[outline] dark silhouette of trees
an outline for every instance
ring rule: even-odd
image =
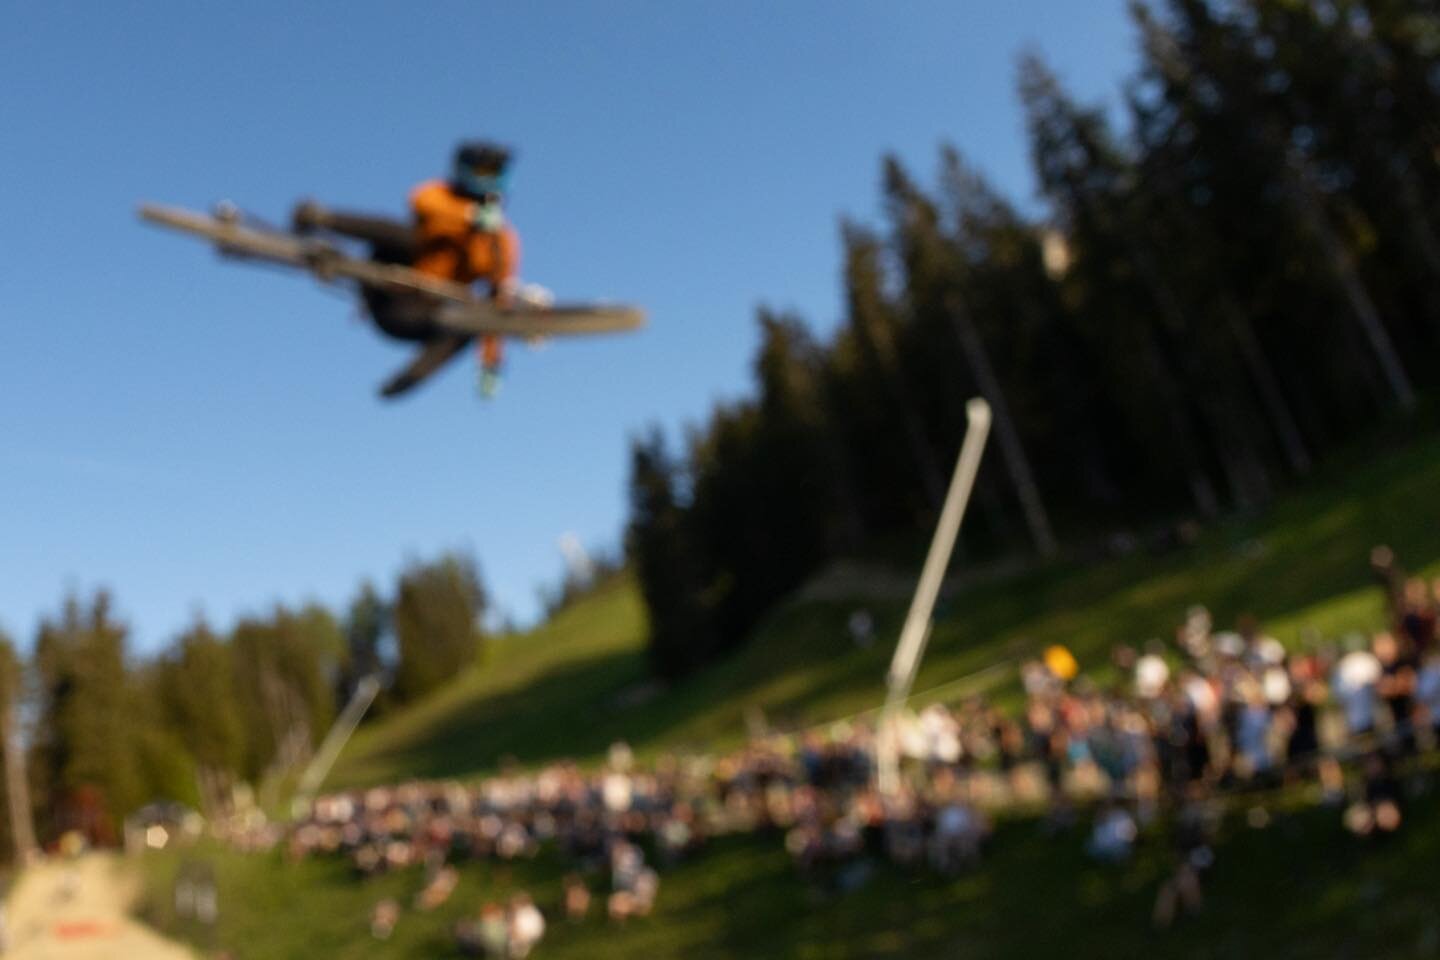
[[[657,485],[653,442],[636,444],[629,540],[652,616],[652,642],[687,655],[656,658],[671,676],[737,645],[777,601],[833,557],[905,541],[930,524],[964,428],[964,400],[980,392],[992,401],[998,451],[977,477],[975,519],[963,532],[960,556],[1055,552],[1056,544],[1187,515],[1209,520],[1228,510],[1260,508],[1332,450],[1386,421],[1402,421],[1440,375],[1440,41],[1440,10],[1421,0],[1327,0],[1323,4],[1256,0],[1137,0],[1132,5],[1142,65],[1126,89],[1123,133],[1107,110],[1077,102],[1037,54],[1021,56],[1017,77],[1045,218],[1022,217],[949,147],[942,149],[937,185],[927,188],[891,156],[882,161],[883,230],[846,220],[841,229],[844,316],[830,343],[815,343],[796,318],[762,314],[758,398],[718,408]],[[654,561],[658,542],[685,559],[682,568]]]
[[[662,434],[654,429],[631,445],[630,521],[626,536],[626,552],[638,575],[649,614],[649,657],[652,669],[661,677],[675,677],[690,671],[719,654],[718,635],[704,593],[703,573],[677,482],[676,467]]]

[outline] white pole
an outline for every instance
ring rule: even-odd
[[[991,409],[982,397],[969,400],[966,407],[968,426],[952,479],[915,593],[902,629],[887,677],[887,695],[877,731],[877,764],[878,786],[884,796],[893,796],[898,787],[898,733],[896,726],[899,710],[908,698],[930,634],[931,617],[975,480],[991,423]]]
[[[371,674],[359,682],[350,700],[335,721],[316,754],[301,776],[291,807],[293,816],[303,816],[320,785],[377,694],[380,688],[379,680]]]

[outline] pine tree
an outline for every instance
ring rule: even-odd
[[[762,336],[754,367],[759,389],[759,460],[768,477],[763,495],[766,513],[774,519],[777,539],[784,543],[806,542],[807,555],[797,556],[795,570],[781,578],[787,581],[810,573],[821,559],[858,545],[863,527],[851,466],[831,417],[825,393],[823,351],[798,318],[761,309],[758,318]]]
[[[34,815],[25,758],[25,742],[21,729],[21,714],[24,689],[23,665],[9,637],[0,631],[0,748],[4,752],[5,790],[10,844],[16,866],[23,867],[33,861],[39,852],[34,825]]]
[[[1098,509],[1113,510],[1121,499],[1107,452],[1104,424],[1114,419],[1105,410],[1093,374],[1099,367],[1075,327],[1075,318],[1059,295],[1060,289],[1046,266],[1042,244],[1046,231],[1022,218],[951,145],[942,148],[940,185],[948,235],[962,266],[966,297],[975,326],[993,360],[1019,433],[1026,437],[1038,484],[1055,503],[1076,499],[1073,506],[1092,517]]]
[[[245,740],[244,721],[239,702],[231,646],[201,619],[179,636],[158,664],[157,690],[170,728],[195,763],[199,800],[206,811],[221,812],[227,810],[232,789],[245,764]]]
[[[334,688],[343,642],[335,617],[321,607],[312,605],[296,611],[277,606],[268,617],[244,617],[237,623],[230,636],[233,672],[246,740],[244,778],[256,782],[272,775],[293,771],[307,761],[335,715]]]
[[[347,702],[362,679],[372,676],[379,678],[386,672],[384,646],[390,634],[392,610],[369,580],[362,583],[348,607],[343,626],[346,650],[337,697],[338,702]]]
[[[1284,91],[1269,97],[1269,108],[1281,115],[1324,182],[1334,185],[1326,193],[1366,278],[1367,287],[1379,300],[1400,347],[1433,349],[1440,332],[1440,244],[1423,172],[1427,164],[1415,162],[1427,152],[1414,122],[1398,113],[1395,85],[1401,79],[1394,58],[1376,36],[1375,27],[1357,0],[1339,0],[1331,5],[1261,3],[1247,0],[1245,8],[1253,55],[1270,69],[1274,88]]]
[[[1165,251],[1161,266],[1191,304],[1209,333],[1204,339],[1211,373],[1211,392],[1224,403],[1228,431],[1240,434],[1252,464],[1261,460],[1264,440],[1246,425],[1253,419],[1244,384],[1248,382],[1255,395],[1257,413],[1262,414],[1289,469],[1300,476],[1310,471],[1311,457],[1283,385],[1244,308],[1232,268],[1225,261],[1220,240],[1225,228],[1215,220],[1205,166],[1196,163],[1192,143],[1195,132],[1182,112],[1171,109],[1162,96],[1150,92],[1157,84],[1143,79],[1132,88],[1130,103],[1142,155],[1138,213],[1152,248]],[[1143,41],[1149,74],[1176,74],[1176,68],[1166,65],[1176,54],[1173,45],[1144,7],[1132,7]],[[1268,488],[1269,482],[1257,466],[1255,484]]]
[[[34,656],[38,693],[36,732],[31,761],[42,793],[43,832],[51,838],[66,829],[81,829],[103,843],[115,839],[122,816],[146,802],[146,788],[139,765],[125,652],[126,628],[114,618],[110,598],[102,590],[85,603],[73,594],[65,598],[60,615],[43,619],[36,638]]]
[[[401,573],[395,592],[393,623],[398,657],[395,687],[397,699],[409,703],[448,681],[476,659],[483,641],[481,621],[489,602],[473,559],[460,553],[449,553],[431,562],[413,562]]]
[[[1033,153],[1042,187],[1056,208],[1074,250],[1075,264],[1066,281],[1080,288],[1087,332],[1105,347],[1097,351],[1113,367],[1105,374],[1111,389],[1122,392],[1118,407],[1129,416],[1143,446],[1154,452],[1166,450],[1180,470],[1198,512],[1213,517],[1220,505],[1205,462],[1204,445],[1184,388],[1184,371],[1177,365],[1174,336],[1186,324],[1173,294],[1160,282],[1130,228],[1124,207],[1129,169],[1100,112],[1080,110],[1063,91],[1055,77],[1037,56],[1026,56],[1020,64],[1020,88],[1028,118]]]
[[[626,554],[637,575],[649,615],[647,653],[653,670],[662,677],[675,678],[690,672],[715,656],[720,648],[715,623],[702,597],[701,572],[693,541],[687,530],[687,518],[678,492],[677,467],[668,453],[662,432],[656,429],[631,444],[630,518],[626,534]]]
[[[892,497],[901,491],[917,491],[923,516],[938,508],[943,492],[943,480],[936,456],[927,438],[924,421],[898,353],[899,317],[886,296],[882,244],[872,233],[850,223],[841,226],[845,260],[846,327],[857,352],[861,379],[857,385],[865,395],[859,398],[878,419],[881,429],[868,428],[870,444],[858,453],[868,459],[888,457],[893,437],[901,440],[908,467],[890,486]]]
[[[1325,191],[1314,164],[1296,142],[1292,132],[1264,96],[1267,71],[1249,47],[1242,29],[1217,17],[1205,0],[1171,0],[1175,44],[1184,54],[1170,63],[1186,71],[1175,79],[1202,95],[1201,110],[1210,114],[1213,122],[1196,126],[1200,136],[1224,137],[1231,148],[1248,151],[1255,160],[1261,182],[1270,183],[1344,303],[1375,362],[1383,390],[1402,410],[1411,408],[1416,400],[1412,384],[1350,250],[1334,226],[1326,207]]]
[[[952,340],[958,347],[958,363],[952,360],[951,367],[967,368],[981,395],[989,402],[993,414],[998,444],[1015,495],[1021,505],[1034,549],[1043,557],[1052,557],[1058,550],[1053,530],[1008,400],[967,302],[969,273],[965,259],[955,243],[943,234],[938,207],[922,193],[893,156],[885,162],[885,185],[895,243],[905,271],[905,287],[910,308],[916,315],[916,327],[928,330],[923,342],[931,354],[939,354],[938,344]],[[951,428],[955,436],[964,436],[958,421]],[[953,374],[945,379],[952,384],[960,382]]]

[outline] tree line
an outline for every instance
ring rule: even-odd
[[[960,550],[972,557],[1031,550],[1048,557],[1067,542],[1180,514],[1209,520],[1229,510],[1258,508],[1337,447],[1388,421],[1410,422],[1419,397],[1440,379],[1440,7],[1431,0],[1157,0],[1131,4],[1141,64],[1124,86],[1122,130],[1103,109],[1077,102],[1037,53],[1020,57],[1017,80],[1044,217],[1025,216],[953,147],[942,148],[935,181],[923,184],[893,155],[882,161],[883,224],[842,223],[844,312],[834,337],[820,343],[799,317],[761,308],[754,397],[720,405],[675,448],[657,427],[632,442],[627,549],[650,611],[650,659],[661,676],[684,675],[741,643],[765,612],[831,558],[913,539],[932,523],[965,428],[965,400],[983,394],[995,410],[995,441],[982,469]]]
[[[309,760],[336,715],[367,676],[379,678],[383,689],[372,715],[419,698],[470,665],[481,652],[488,598],[475,562],[467,555],[449,552],[429,561],[412,561],[401,571],[388,595],[365,581],[341,613],[313,603],[243,617],[222,633],[200,618],[154,657],[136,658],[129,647],[130,633],[106,591],[65,597],[58,611],[41,619],[28,657],[21,657],[11,639],[0,632],[0,736],[5,753],[7,815],[3,827],[11,849],[20,854],[76,828],[98,842],[114,842],[125,816],[153,800],[181,801],[211,814],[230,811],[240,786],[262,789],[292,780]]]

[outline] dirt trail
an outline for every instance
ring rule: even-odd
[[[139,889],[139,880],[118,854],[88,853],[76,860],[47,860],[23,871],[6,902],[7,944],[3,957],[30,960],[104,960],[108,958],[131,958],[135,960],[195,960],[192,951],[163,937],[128,915]]]

